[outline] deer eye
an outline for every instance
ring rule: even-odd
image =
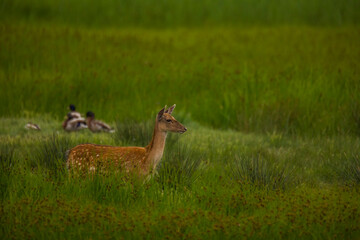
[[[171,119],[168,119],[165,121],[170,122],[171,122]]]

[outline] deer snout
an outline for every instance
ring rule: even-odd
[[[186,126],[185,128],[184,126],[183,129],[179,131],[181,134],[186,132],[187,130]]]

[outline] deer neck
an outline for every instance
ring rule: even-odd
[[[154,130],[151,142],[149,144],[146,148],[147,154],[148,152],[147,161],[148,163],[150,168],[149,167],[149,171],[150,169],[152,165],[152,170],[155,170],[163,155],[166,140],[167,132],[161,131],[158,128],[156,123]]]

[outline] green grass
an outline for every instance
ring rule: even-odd
[[[250,0],[200,0],[195,2],[190,0],[177,1],[173,0],[162,1],[150,0],[135,0],[131,1],[121,0],[111,0],[103,1],[89,0],[85,1],[81,0],[74,1],[68,0],[57,1],[43,0],[0,0],[0,20],[7,20],[20,19],[24,21],[39,21],[54,22],[77,25],[101,27],[105,26],[136,27],[152,27],[163,28],[184,26],[239,25],[269,25],[290,24],[330,26],[352,25],[360,23],[360,15],[358,11],[360,4],[358,0],[295,0],[291,1],[281,0],[263,0],[254,2]]]
[[[0,83],[2,87],[0,97],[0,116],[30,117],[39,113],[62,119],[70,103],[75,104],[82,113],[92,109],[98,118],[108,121],[132,119],[139,121],[147,119],[161,109],[166,104],[177,103],[176,115],[189,118],[211,127],[261,133],[276,132],[300,135],[318,135],[359,134],[359,91],[360,34],[357,27],[326,28],[308,27],[271,27],[174,29],[162,30],[128,29],[88,29],[50,24],[3,23],[0,32]]]
[[[2,118],[0,127],[1,133],[0,139],[2,167],[1,172],[1,235],[5,238],[61,239],[96,238],[106,239],[115,238],[219,238],[232,239],[239,236],[256,239],[271,238],[337,238],[352,239],[360,236],[360,211],[358,179],[354,178],[352,170],[360,168],[358,158],[346,156],[356,156],[360,147],[359,138],[349,136],[304,138],[277,134],[260,135],[207,129],[194,122],[187,120],[188,132],[175,139],[176,134],[170,134],[164,157],[155,176],[144,183],[130,176],[110,173],[80,178],[69,177],[65,167],[63,155],[66,148],[85,142],[125,145],[129,143],[126,139],[121,140],[114,134],[92,134],[88,129],[75,133],[53,132],[54,126],[60,126],[61,121],[48,119],[45,123],[39,118],[25,120],[43,123],[41,132],[23,131],[24,119]],[[143,128],[131,132],[135,140],[148,135]],[[119,126],[123,129],[132,129],[142,123],[128,123]]]
[[[360,44],[360,0],[318,0],[263,0],[259,1],[241,0],[192,1],[116,0],[101,1],[89,0],[0,0],[0,237],[6,239],[280,239],[360,239],[360,160],[359,156],[360,142]],[[66,168],[66,150],[81,143],[146,146],[151,137],[155,115],[165,104],[178,104],[173,115],[189,129],[184,135],[169,134],[163,158],[152,178],[142,182],[136,177],[110,171],[82,177],[70,176]],[[83,114],[92,110],[98,119],[104,120],[117,130],[114,134],[94,134],[87,129],[73,134],[64,132],[61,124],[71,102]],[[39,124],[42,130],[38,132],[26,130],[24,126],[29,121]]]

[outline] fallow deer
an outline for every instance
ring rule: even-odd
[[[70,149],[67,161],[67,165],[70,170],[79,170],[92,172],[105,170],[111,168],[122,170],[126,172],[132,172],[143,176],[148,175],[154,171],[159,163],[163,155],[167,133],[168,132],[172,132],[183,133],[187,131],[186,127],[180,123],[171,115],[176,105],[174,104],[173,106],[166,110],[166,106],[157,114],[152,138],[149,144],[145,147],[123,147],[88,144],[82,144]]]

